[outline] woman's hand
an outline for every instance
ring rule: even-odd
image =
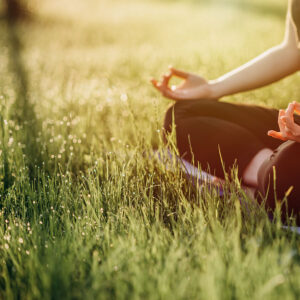
[[[299,113],[300,113],[300,103],[295,102],[291,102],[286,110],[280,110],[279,112],[278,119],[278,123],[280,131],[279,132],[272,130],[268,132],[268,135],[281,140],[285,141],[290,140],[298,142],[300,142],[300,126],[295,123],[294,120],[294,112]]]
[[[210,85],[208,81],[201,77],[197,75],[179,70],[169,66],[169,73],[162,76],[161,82],[158,82],[154,79],[151,80],[152,84],[162,95],[170,99],[175,100],[187,100],[210,99],[214,99],[212,94],[212,90]],[[177,86],[169,87],[169,82],[173,76],[183,79],[183,82]]]

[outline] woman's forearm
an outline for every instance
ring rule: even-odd
[[[224,96],[246,91],[254,89],[273,83],[299,70],[300,62],[300,50],[286,43],[283,43],[265,52],[249,62],[211,82],[210,83],[212,94],[212,98],[220,98]]]

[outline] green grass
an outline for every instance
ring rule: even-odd
[[[298,236],[282,229],[279,219],[271,223],[263,207],[252,207],[248,212],[238,201],[249,201],[241,190],[237,179],[227,183],[225,198],[219,198],[215,190],[199,192],[186,182],[179,170],[171,173],[147,154],[154,147],[161,148],[160,133],[164,112],[169,104],[147,82],[151,76],[158,77],[171,64],[203,75],[209,79],[219,76],[281,41],[284,30],[285,2],[277,0],[260,1],[249,0],[171,1],[121,0],[85,1],[47,0],[37,4],[33,21],[9,27],[4,19],[0,19],[0,114],[1,118],[0,255],[0,299],[296,299],[300,297],[300,240]],[[290,100],[299,100],[299,77],[295,75],[267,88],[223,99],[229,101],[260,104],[275,107],[285,107]]]

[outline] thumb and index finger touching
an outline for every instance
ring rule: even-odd
[[[184,79],[187,79],[190,74],[186,72],[175,68],[171,66],[169,66],[169,73],[163,76],[162,82],[159,84],[157,80],[153,79],[151,79],[152,84],[156,87],[160,85],[167,86],[171,78],[174,76]]]
[[[183,79],[187,79],[190,74],[181,70],[174,68],[171,65],[169,68],[169,72],[166,74],[162,76],[161,82],[156,81],[158,80],[152,79],[150,80],[154,87],[158,90],[165,96],[172,99],[177,100],[179,100],[184,99],[184,95],[182,95],[179,93],[174,93],[174,92],[169,86],[169,82],[173,76],[175,76]]]
[[[277,132],[273,130],[268,131],[268,135],[275,138],[283,140],[286,140],[285,134],[289,134],[289,132],[293,131],[296,125],[294,122],[294,112],[300,113],[300,104],[294,101],[287,106],[289,107],[285,110],[280,110],[279,112],[278,119],[278,123],[280,131],[281,132]]]
[[[287,139],[284,137],[285,127],[285,121],[283,119],[286,113],[286,111],[282,109],[280,109],[278,115],[278,120],[279,132],[274,130],[269,130],[267,133],[268,136],[285,141]]]

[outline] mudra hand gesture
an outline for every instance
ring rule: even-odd
[[[278,119],[278,123],[280,131],[279,132],[272,130],[268,131],[268,135],[281,140],[285,141],[290,140],[298,142],[300,142],[300,126],[295,123],[294,120],[294,112],[300,114],[300,103],[298,103],[294,101],[287,106],[289,107],[285,110],[280,110],[279,112]]]
[[[190,73],[179,70],[169,66],[169,72],[162,76],[161,82],[156,81],[158,80],[152,79],[151,81],[154,87],[164,96],[170,99],[175,100],[190,100],[205,99],[212,98],[211,93],[211,87],[208,81],[200,76]],[[169,87],[169,82],[173,76],[183,79],[183,82],[177,86]]]

